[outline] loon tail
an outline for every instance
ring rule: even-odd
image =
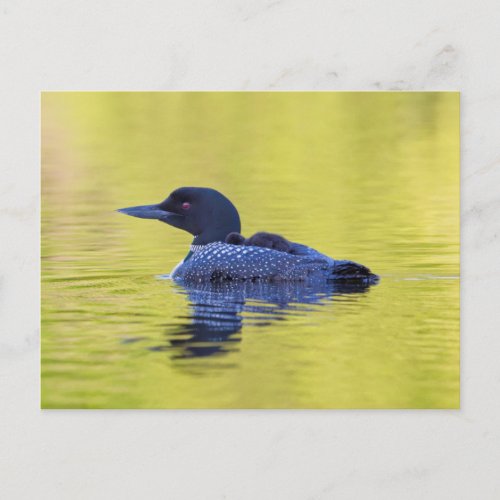
[[[379,276],[371,272],[370,269],[365,266],[352,261],[345,260],[335,261],[330,280],[339,281],[351,281],[364,282],[372,284],[379,282]]]

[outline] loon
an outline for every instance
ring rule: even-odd
[[[131,216],[148,219],[155,219],[188,232],[194,236],[190,249],[186,257],[174,269],[170,275],[172,279],[188,283],[241,280],[262,281],[351,281],[371,284],[376,283],[379,278],[363,265],[347,260],[336,260],[302,244],[289,242],[280,236],[269,233],[258,233],[247,240],[240,234],[241,226],[238,211],[228,198],[212,188],[183,187],[175,190],[162,203],[118,209],[118,212]]]
[[[280,235],[264,232],[259,232],[255,234],[250,238],[246,239],[243,235],[233,232],[226,236],[225,242],[237,245],[256,246],[269,248],[289,253],[294,253],[294,248],[291,243]]]

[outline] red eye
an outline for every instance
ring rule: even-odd
[[[191,207],[191,204],[188,202],[184,202],[182,205],[182,209],[187,210]]]

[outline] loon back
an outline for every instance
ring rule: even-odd
[[[375,283],[377,278],[368,268],[350,261],[337,261],[318,252],[311,248],[296,244],[300,249],[301,255],[291,254],[272,249],[253,246],[241,246],[218,242],[214,242],[203,246],[192,246],[187,258],[171,272],[171,278],[188,282],[261,280],[266,281],[354,281],[369,283]]]
[[[269,281],[290,280],[316,280],[357,281],[373,283],[379,278],[364,266],[350,261],[333,259],[307,246],[291,242],[278,235],[267,233],[258,233],[248,240],[234,236],[230,236],[236,244],[226,243],[227,235],[240,234],[241,227],[239,215],[234,205],[223,195],[214,189],[189,187],[176,189],[161,204],[136,206],[117,210],[127,215],[149,219],[155,219],[188,232],[194,236],[191,248],[186,257],[172,272],[172,279],[197,282],[235,280],[265,280]]]

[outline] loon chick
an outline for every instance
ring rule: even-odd
[[[170,274],[173,279],[188,282],[222,281],[229,280],[299,281],[312,280],[328,281],[333,280],[375,283],[379,278],[366,267],[348,260],[335,260],[305,245],[285,241],[289,246],[289,251],[267,248],[265,244],[274,243],[279,235],[257,236],[267,233],[258,233],[248,240],[253,243],[241,245],[241,238],[235,237],[238,244],[226,243],[226,237],[232,233],[240,233],[241,227],[238,211],[228,198],[212,188],[183,187],[175,190],[160,204],[124,208],[117,210],[127,215],[149,219],[155,219],[188,232],[194,236],[190,250],[185,258]],[[265,243],[264,246],[255,246],[255,243]]]
[[[255,233],[252,237],[245,239],[240,233],[233,232],[226,236],[225,241],[227,243],[237,245],[256,246],[265,248],[269,248],[283,252],[294,253],[290,242],[280,235],[271,233],[263,232]]]
[[[234,245],[244,245],[246,241],[246,239],[244,236],[237,232],[231,232],[226,236],[225,241],[226,243]]]

